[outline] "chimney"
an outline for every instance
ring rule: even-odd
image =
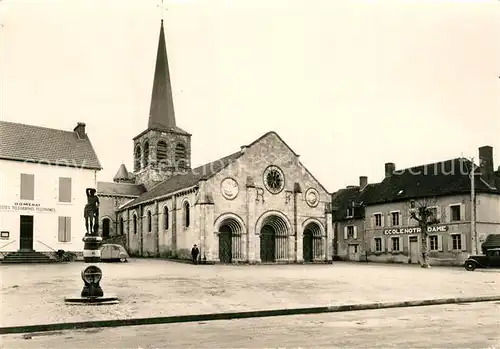
[[[368,177],[366,176],[360,176],[359,179],[359,184],[360,190],[362,190],[367,186],[368,182]]]
[[[393,163],[385,163],[385,178],[387,178],[391,176],[395,171],[395,164]]]
[[[479,148],[479,160],[481,173],[481,177],[489,186],[495,187],[494,165],[493,162],[493,148],[490,146],[483,146]]]
[[[73,131],[76,133],[79,139],[85,139],[86,134],[85,132],[85,128],[86,124],[81,122],[78,122],[76,127],[75,127]]]

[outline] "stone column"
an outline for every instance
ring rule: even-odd
[[[153,206],[152,213],[152,230],[154,242],[154,248],[155,254],[158,258],[159,254],[159,221],[160,217],[159,210],[159,202],[156,200]]]
[[[327,211],[326,216],[326,241],[325,246],[326,244],[325,251],[326,255],[325,259],[328,261],[332,261],[333,252],[333,248],[332,244],[333,244],[334,233],[332,217],[332,213]]]
[[[248,176],[246,180],[246,209],[247,213],[246,218],[246,243],[245,247],[246,253],[246,259],[249,263],[260,262],[260,240],[258,235],[256,235],[255,227],[257,218],[256,215],[256,203],[257,197],[256,188],[252,177]]]
[[[298,223],[300,224],[297,224],[297,259],[296,259],[298,263],[303,263],[303,230],[302,223]]]

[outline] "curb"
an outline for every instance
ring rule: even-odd
[[[86,329],[90,328],[113,327],[178,323],[224,320],[279,316],[316,314],[368,310],[424,306],[466,303],[500,301],[500,295],[498,296],[466,297],[409,301],[340,305],[317,307],[265,310],[243,312],[200,314],[144,318],[103,320],[79,322],[67,323],[59,323],[23,326],[0,327],[0,335],[20,333],[45,332],[52,331]]]

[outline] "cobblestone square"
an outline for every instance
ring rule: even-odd
[[[1,326],[9,326],[108,319],[115,319],[237,311],[359,303],[489,295],[499,294],[500,271],[496,270],[477,270],[469,273],[462,268],[440,267],[422,269],[416,266],[400,265],[347,263],[341,262],[328,265],[194,265],[152,259],[133,259],[128,263],[99,263],[103,273],[102,286],[105,294],[116,294],[121,300],[119,305],[97,306],[65,305],[64,297],[79,294],[83,285],[80,274],[87,264],[77,262],[64,264],[28,265],[0,265],[1,274]]]

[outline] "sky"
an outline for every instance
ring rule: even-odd
[[[54,128],[72,130],[79,121],[86,123],[88,134],[104,168],[97,179],[110,182],[122,161],[132,171],[133,137],[145,130],[147,126],[160,19],[164,19],[177,125],[192,134],[192,165],[196,166],[232,153],[269,131],[276,131],[300,157],[301,161],[329,191],[359,183],[359,176],[367,176],[370,183],[383,180],[385,162],[394,162],[398,169],[464,156],[477,158],[479,146],[493,145],[495,169],[500,165],[500,5],[497,1],[434,1],[285,0],[165,0],[166,12],[157,6],[162,0],[0,0],[0,119]]]

